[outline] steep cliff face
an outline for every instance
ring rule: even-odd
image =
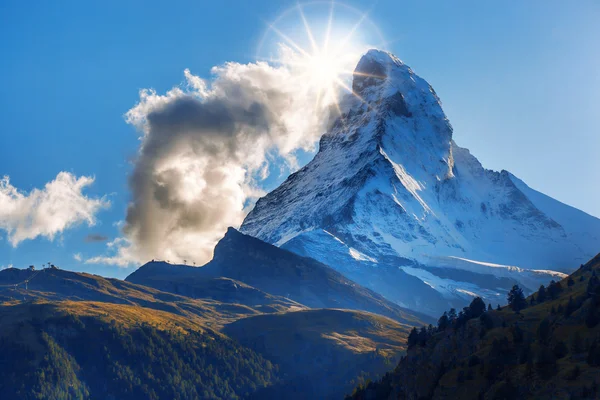
[[[477,159],[452,140],[452,128],[441,107],[441,103],[432,87],[396,57],[386,52],[371,50],[358,63],[353,84],[355,95],[349,95],[341,103],[342,114],[322,137],[319,150],[312,161],[259,201],[243,223],[241,231],[297,253],[315,258],[339,270],[348,276],[405,306],[435,313],[449,304],[462,304],[476,294],[494,302],[504,297],[506,289],[516,280],[531,290],[551,279],[565,276],[550,270],[564,271],[589,259],[600,246],[600,220],[556,201],[530,188],[507,171],[497,172],[484,169]],[[474,283],[488,280],[490,285]]]

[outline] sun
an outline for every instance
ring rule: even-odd
[[[283,13],[273,22],[268,24],[267,36],[272,34],[277,50],[277,56],[266,58],[269,62],[283,65],[294,71],[296,77],[301,80],[304,89],[314,95],[316,107],[328,107],[333,104],[339,110],[339,96],[344,93],[351,93],[360,98],[351,88],[351,81],[355,65],[362,54],[370,47],[382,47],[384,42],[377,26],[368,19],[368,15],[341,3],[331,2],[312,2],[314,3],[299,4]],[[380,43],[369,46],[366,41],[375,37]],[[324,6],[328,9],[325,14],[327,18],[322,18]],[[310,12],[311,22],[305,9]],[[259,49],[264,46],[264,37]]]
[[[318,50],[317,52],[307,57],[305,67],[307,73],[314,85],[320,88],[326,88],[336,81],[343,72],[343,63],[341,62],[332,55]]]

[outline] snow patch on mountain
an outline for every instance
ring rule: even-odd
[[[452,299],[458,296],[462,296],[466,301],[470,301],[475,297],[480,296],[489,300],[489,301],[501,299],[506,292],[505,290],[499,290],[481,289],[478,285],[470,283],[441,278],[430,272],[419,268],[409,267],[400,267],[402,270],[410,275],[417,277],[431,287],[442,294],[445,298]]]

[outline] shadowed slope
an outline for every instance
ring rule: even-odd
[[[257,316],[243,319],[226,326],[223,332],[280,366],[284,381],[279,385],[257,392],[253,398],[270,399],[339,398],[350,391],[358,379],[372,379],[383,373],[398,357],[405,349],[409,326],[400,324],[388,318],[365,312],[342,310],[321,309]]]
[[[291,299],[312,308],[338,308],[362,310],[384,315],[401,322],[417,325],[425,321],[429,321],[429,318],[401,308],[372,291],[357,284],[326,265],[309,258],[303,257],[238,232],[231,227],[223,238],[216,246],[213,260],[204,266],[199,268],[156,262],[146,264],[126,278],[127,281],[167,290],[173,290],[177,286],[180,292],[188,293],[200,293],[203,289],[208,289],[207,280],[223,277],[234,279],[269,293]]]

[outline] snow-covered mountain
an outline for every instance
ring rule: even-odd
[[[567,271],[586,261],[600,250],[600,220],[535,191],[509,172],[486,170],[468,150],[458,146],[452,139],[452,127],[433,88],[396,57],[386,52],[371,49],[358,63],[352,87],[358,96],[348,95],[341,104],[342,115],[321,138],[319,151],[312,161],[259,201],[243,223],[241,231],[300,254],[312,257],[335,268],[352,279],[375,290],[402,305],[435,315],[450,305],[461,306],[474,295],[480,295],[491,302],[504,297],[507,289],[517,281],[528,289],[534,289]]]

